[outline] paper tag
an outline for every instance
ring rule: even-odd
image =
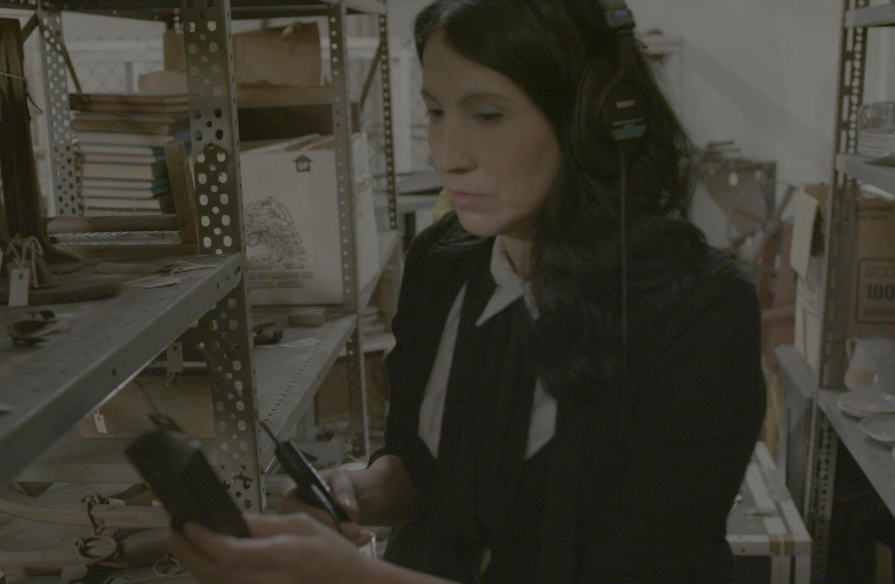
[[[790,263],[797,273],[803,277],[807,277],[810,259],[814,224],[819,206],[818,201],[809,195],[801,193],[797,201],[797,207],[790,254]]]
[[[94,421],[98,432],[102,434],[106,434],[108,433],[103,415],[98,411],[93,414]]]
[[[167,368],[167,373],[181,373],[184,369],[183,361],[182,342],[174,342],[167,350],[166,356]]]
[[[11,270],[10,276],[9,307],[28,306],[28,300],[30,273],[30,268],[19,268]]]

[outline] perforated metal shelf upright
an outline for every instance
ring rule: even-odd
[[[58,215],[80,215],[84,212],[75,175],[68,97],[68,82],[62,43],[62,11],[75,11],[120,17],[183,23],[187,71],[193,160],[197,189],[200,245],[202,253],[239,254],[240,274],[244,267],[245,243],[243,227],[235,82],[231,27],[232,20],[280,17],[325,16],[327,24],[333,95],[332,114],[336,154],[344,308],[351,322],[346,327],[336,322],[327,354],[318,357],[316,375],[303,374],[302,379],[311,379],[313,387],[297,389],[304,392],[313,391],[343,345],[347,355],[352,436],[355,457],[367,456],[369,448],[362,346],[356,316],[370,292],[358,290],[357,252],[352,191],[351,121],[347,66],[348,61],[346,19],[349,14],[377,15],[380,43],[373,66],[380,68],[390,230],[397,230],[397,215],[386,2],[375,0],[256,1],[250,0],[85,0],[73,1],[3,0],[0,7],[34,10],[40,20],[41,46],[52,153],[53,192]],[[235,387],[235,393],[216,386],[214,397],[215,448],[222,480],[236,486],[231,492],[248,509],[262,509],[261,472],[270,465],[269,444],[262,449],[254,416],[258,398],[251,333],[251,308],[247,300],[246,280],[241,277],[239,283],[200,319],[198,331],[188,338],[207,343]],[[287,439],[310,399],[305,394],[292,400],[296,411],[275,416],[277,438]]]

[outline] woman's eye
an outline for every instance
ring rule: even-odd
[[[476,113],[474,117],[478,120],[482,122],[489,123],[497,122],[503,118],[503,114],[499,112],[479,112],[481,113]]]
[[[435,108],[427,108],[427,115],[432,118],[440,119],[443,115],[443,111],[439,109]]]

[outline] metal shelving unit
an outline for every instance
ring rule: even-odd
[[[867,7],[867,2],[857,6],[851,10],[847,10],[845,14],[845,21],[844,26],[848,28],[884,27],[895,26],[895,5],[883,5]]]
[[[284,337],[280,344],[256,350],[256,365],[258,372],[259,402],[259,415],[281,441],[289,438],[298,421],[311,403],[324,378],[357,328],[357,318],[352,315],[330,321],[320,328],[290,328],[285,330]],[[273,444],[265,437],[262,441],[260,464],[265,471],[269,469],[273,461]]]
[[[21,398],[8,404],[16,414],[0,414],[1,484],[17,476],[31,480],[140,481],[121,453],[126,440],[83,440],[69,429],[192,327],[184,342],[205,342],[236,391],[213,384],[215,438],[204,443],[222,481],[246,510],[263,509],[262,473],[272,460],[270,445],[261,443],[253,412],[271,421],[280,437],[286,439],[340,352],[347,352],[354,456],[366,456],[369,444],[361,342],[356,314],[369,300],[375,282],[366,290],[358,290],[352,195],[351,121],[347,74],[346,18],[354,13],[377,16],[381,46],[374,64],[381,76],[390,229],[381,240],[380,251],[387,260],[393,255],[398,239],[386,4],[379,0],[86,0],[72,1],[2,0],[0,8],[19,8],[35,11],[41,23],[41,45],[51,138],[54,197],[59,215],[80,215],[83,211],[78,185],[74,178],[67,77],[62,57],[62,10],[121,17],[176,22],[183,24],[188,86],[200,247],[215,268],[178,276],[183,280],[177,288],[127,292],[118,298],[96,303],[96,313],[76,324],[72,332],[51,342],[32,362],[18,354],[8,363],[0,348],[1,367],[16,366],[13,378],[0,368],[5,390],[8,378],[21,385]],[[231,20],[281,17],[326,16],[333,90],[332,110],[336,155],[345,315],[318,329],[288,329],[281,348],[254,352],[251,335],[251,314],[243,272],[245,254]],[[72,384],[46,383],[57,373]],[[0,321],[16,314],[0,308]],[[44,455],[38,455],[59,438],[63,438]],[[46,363],[61,363],[58,372]]]
[[[859,420],[843,414],[836,405],[841,392],[828,390],[820,390],[818,398],[820,408],[833,427],[840,441],[849,451],[891,513],[895,514],[895,460],[891,446],[885,446],[867,436],[859,427]]]
[[[389,263],[389,262],[398,246],[399,236],[397,231],[393,230],[380,232],[378,241],[379,251],[379,264],[380,268],[377,274],[364,288],[359,294],[358,309],[362,310],[368,306],[377,285]]]
[[[836,170],[852,178],[891,193],[895,193],[895,166],[882,165],[874,162],[871,158],[855,154],[838,154],[836,161]]]
[[[857,154],[859,108],[863,105],[867,57],[868,28],[895,26],[895,5],[869,6],[869,0],[843,0],[834,160],[832,190],[826,214],[826,273],[819,371],[814,372],[790,346],[776,350],[785,374],[784,441],[782,450],[787,483],[794,496],[803,496],[800,507],[814,543],[812,582],[824,582],[827,567],[838,447],[840,442],[847,448],[889,509],[895,512],[895,463],[890,450],[873,443],[858,429],[857,422],[839,412],[836,400],[844,388],[844,378],[850,277],[854,247],[857,200],[859,181],[895,193],[895,168],[872,163],[870,159]]]
[[[7,339],[0,347],[0,377],[3,387],[2,402],[9,413],[0,415],[0,450],[3,454],[0,466],[0,485],[9,482],[32,460],[51,445],[104,399],[154,358],[221,299],[232,292],[242,281],[242,262],[238,255],[194,259],[194,263],[205,263],[210,268],[178,275],[179,285],[151,290],[127,288],[115,298],[78,304],[76,311],[65,305],[48,306],[61,318],[71,320],[70,332],[50,337],[45,346],[26,348],[14,345]],[[0,309],[0,328],[24,315],[29,307],[16,309]]]

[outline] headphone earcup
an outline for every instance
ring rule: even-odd
[[[609,65],[605,60],[595,59],[585,69],[579,82],[576,106],[574,131],[578,142],[579,162],[588,172],[605,182],[612,182],[619,177],[620,155],[629,161],[635,159],[642,150],[647,130],[648,111],[646,105],[646,91],[625,75],[625,71]]]
[[[613,91],[618,80],[618,71],[613,71],[614,67],[604,59],[592,59],[582,72],[578,86],[572,130],[575,142],[572,149],[580,168],[605,183],[614,182],[619,176],[620,148],[612,134],[604,112],[606,99]]]
[[[628,160],[632,159],[640,152],[647,130],[647,115],[645,91],[636,82],[632,81],[622,73],[619,79],[613,81],[612,85],[607,88],[605,96],[602,101],[601,113],[605,126],[618,147]]]

